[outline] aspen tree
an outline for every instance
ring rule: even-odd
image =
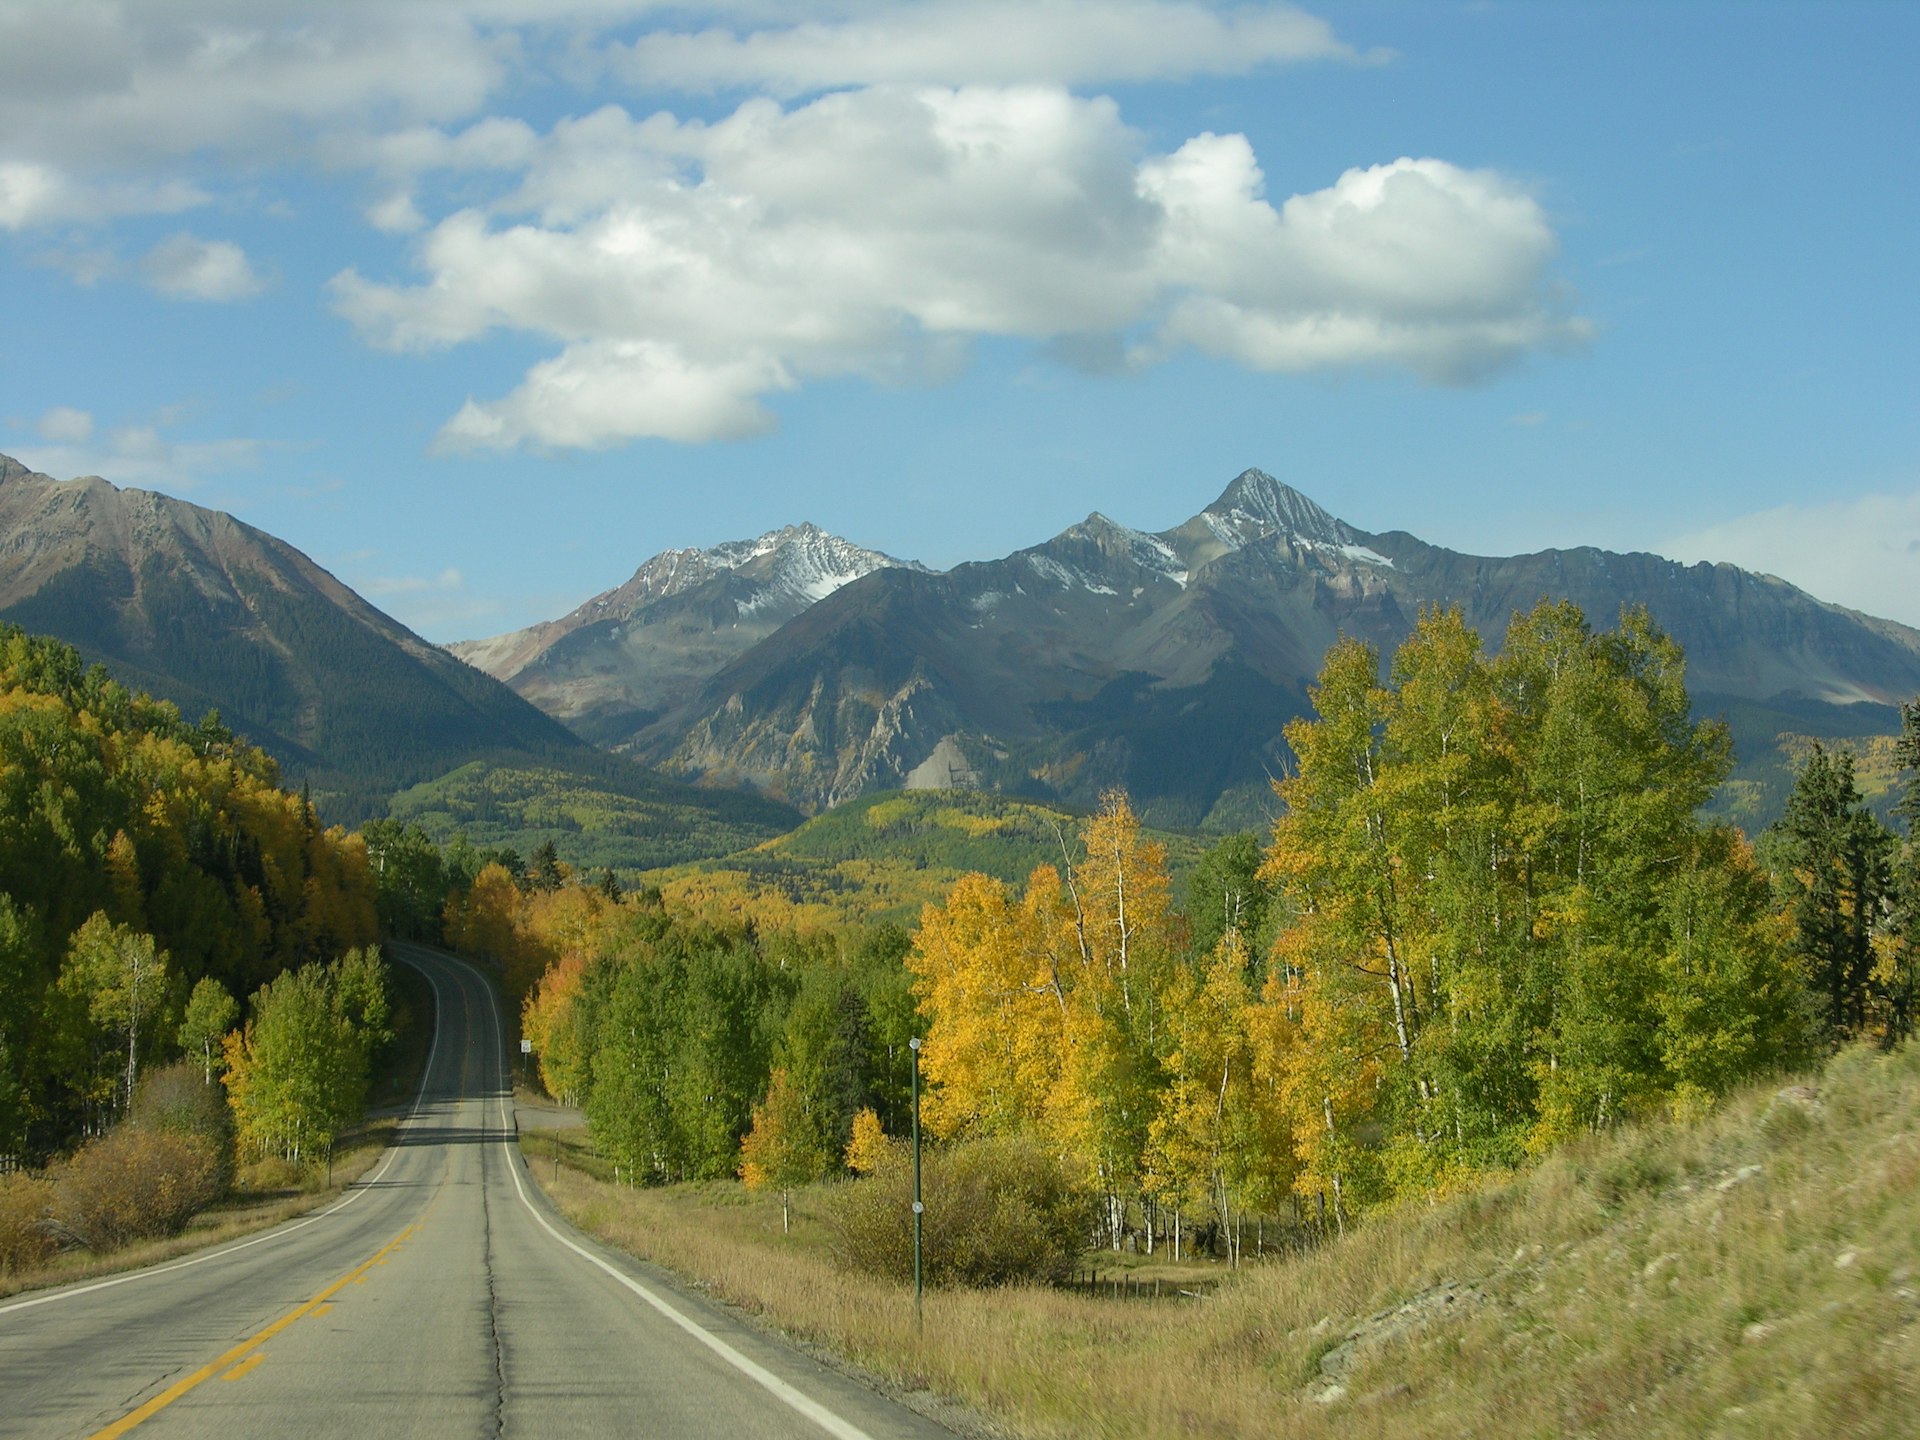
[[[790,1233],[791,1189],[818,1180],[825,1171],[829,1155],[822,1141],[820,1117],[812,1113],[804,1091],[784,1066],[773,1069],[765,1099],[753,1109],[752,1127],[741,1142],[739,1174],[749,1190],[779,1188],[782,1199],[783,1233]]]

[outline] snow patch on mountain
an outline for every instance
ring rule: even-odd
[[[1129,530],[1128,535],[1133,545],[1133,559],[1145,570],[1167,579],[1184,588],[1189,580],[1188,569],[1172,546],[1159,536],[1143,532]]]
[[[1337,547],[1340,553],[1349,559],[1387,568],[1393,568],[1394,561],[1367,546],[1355,544],[1344,544]]]
[[[808,523],[786,526],[752,539],[726,542],[706,548],[668,549],[647,562],[626,583],[587,602],[575,615],[585,621],[613,614],[624,616],[647,604],[693,588],[729,571],[757,582],[755,592],[740,602],[741,611],[804,609],[863,576],[881,568],[907,568],[925,571],[926,567],[859,546]]]
[[[1059,562],[1043,554],[1031,554],[1026,557],[1033,572],[1060,590],[1084,589],[1092,593],[1110,595],[1118,594],[1115,589],[1100,582],[1079,568]]]
[[[1237,549],[1263,536],[1279,533],[1307,543],[1336,548],[1358,544],[1361,534],[1304,495],[1257,468],[1244,471],[1201,516],[1214,537],[1228,548]]]

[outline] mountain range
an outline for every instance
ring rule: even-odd
[[[1343,632],[1375,642],[1388,658],[1425,605],[1456,605],[1493,646],[1513,615],[1546,597],[1574,599],[1597,627],[1614,623],[1623,605],[1644,603],[1685,648],[1696,709],[1728,718],[1744,761],[1725,803],[1750,819],[1778,806],[1787,774],[1777,746],[1781,735],[1865,736],[1898,728],[1893,705],[1920,692],[1920,632],[1820,601],[1784,581],[1723,564],[1682,565],[1655,555],[1579,548],[1508,557],[1462,555],[1401,532],[1364,533],[1261,470],[1247,470],[1186,523],[1150,534],[1096,514],[1039,545],[942,573],[900,564],[802,526],[711,552],[670,552],[568,618],[543,651],[540,628],[459,649],[553,713],[666,770],[710,783],[749,784],[812,813],[878,789],[974,784],[1081,806],[1121,784],[1157,823],[1215,828],[1255,823],[1270,803],[1267,779],[1285,766],[1283,725],[1303,711],[1326,648]],[[737,555],[774,574],[830,544],[863,558],[835,571],[827,593],[760,618]],[[583,714],[551,688],[557,674],[636,702]],[[670,597],[657,575],[696,576]]]
[[[308,785],[323,816],[349,822],[386,812],[396,791],[454,773],[508,766],[608,792],[650,813],[697,811],[743,843],[784,832],[799,818],[776,802],[689,788],[594,747],[501,684],[380,612],[297,549],[233,517],[153,492],[116,487],[98,476],[60,482],[0,455],[0,619],[66,641],[127,684],[172,701],[191,719],[216,709],[228,725],[275,756],[291,783]]]
[[[1456,605],[1493,646],[1512,617],[1545,597],[1574,599],[1596,626],[1611,626],[1623,605],[1644,603],[1685,648],[1696,710],[1727,717],[1742,761],[1720,804],[1750,828],[1776,814],[1804,738],[1872,738],[1898,729],[1896,703],[1920,693],[1920,631],[1822,602],[1779,579],[1734,568],[1580,548],[1500,558],[1459,554],[1400,532],[1364,533],[1261,470],[1247,470],[1185,523],[1154,533],[1095,514],[1036,546],[939,573],[800,524],[716,548],[668,550],[566,617],[443,651],[382,613],[290,545],[224,514],[92,477],[62,483],[0,456],[0,618],[62,639],[194,717],[208,709],[273,753],[334,820],[404,812],[437,831],[551,838],[593,864],[659,864],[768,838],[809,814],[882,789],[975,787],[1081,807],[1121,784],[1154,824],[1225,829],[1258,824],[1272,805],[1268,779],[1287,765],[1283,726],[1302,712],[1326,649],[1342,632],[1375,642],[1387,658],[1426,605]]]

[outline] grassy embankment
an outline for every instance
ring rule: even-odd
[[[831,1350],[897,1387],[951,1397],[1014,1433],[1031,1436],[1658,1436],[1913,1435],[1920,1389],[1920,1046],[1889,1055],[1851,1050],[1796,1090],[1779,1080],[1733,1097],[1716,1115],[1694,1125],[1650,1125],[1570,1147],[1528,1171],[1437,1202],[1406,1207],[1302,1256],[1250,1265],[1203,1301],[1118,1301],[1043,1289],[929,1294],[922,1332],[915,1332],[910,1293],[835,1265],[823,1221],[831,1186],[796,1196],[795,1236],[782,1241],[778,1197],[752,1196],[730,1183],[652,1191],[615,1188],[576,1132],[556,1180],[549,1133],[527,1137],[536,1173],[575,1222],[801,1340]]]
[[[46,1265],[15,1271],[0,1267],[0,1297],[144,1268],[243,1238],[330,1204],[379,1162],[418,1092],[432,1041],[432,998],[424,980],[407,966],[391,967],[399,1006],[394,1065],[374,1083],[369,1119],[343,1136],[335,1147],[330,1167],[325,1160],[296,1167],[273,1160],[239,1168],[234,1187],[223,1200],[192,1218],[180,1234],[136,1242],[101,1254],[79,1248],[58,1254]]]

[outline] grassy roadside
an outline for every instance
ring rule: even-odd
[[[0,1272],[0,1297],[58,1286],[144,1268],[246,1237],[330,1204],[380,1160],[399,1124],[396,1116],[373,1119],[335,1150],[332,1185],[328,1184],[325,1166],[311,1167],[293,1182],[253,1193],[237,1189],[220,1202],[192,1218],[181,1234],[132,1244],[101,1254],[79,1250],[56,1255],[49,1264],[16,1272]]]
[[[134,1243],[102,1254],[79,1250],[58,1254],[46,1265],[15,1271],[0,1268],[0,1298],[140,1269],[244,1238],[331,1204],[381,1160],[420,1087],[433,1037],[433,996],[423,977],[409,967],[396,964],[390,967],[395,1004],[396,1038],[391,1064],[373,1084],[371,1118],[344,1137],[335,1149],[330,1169],[325,1163],[296,1168],[271,1165],[242,1168],[234,1189],[224,1199],[192,1218],[181,1234]]]
[[[1036,1288],[930,1294],[917,1332],[909,1293],[836,1265],[823,1222],[829,1187],[797,1195],[795,1236],[781,1239],[778,1203],[724,1184],[648,1191],[612,1186],[574,1133],[556,1181],[548,1132],[524,1140],[539,1180],[574,1222],[802,1341],[832,1351],[902,1390],[934,1391],[1026,1436],[1653,1436],[1912,1435],[1920,1369],[1920,1047],[1889,1055],[1849,1050],[1817,1077],[1752,1088],[1699,1124],[1650,1126],[1573,1146],[1525,1173],[1381,1217],[1313,1253],[1251,1266],[1203,1301],[1127,1302]]]

